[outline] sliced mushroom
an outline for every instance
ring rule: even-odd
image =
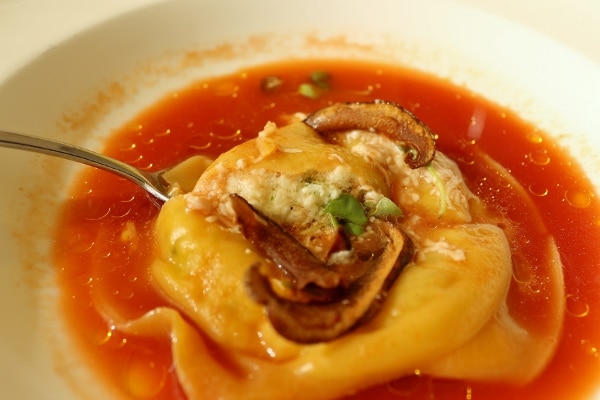
[[[265,305],[270,322],[282,336],[299,343],[312,343],[331,340],[345,333],[369,318],[375,313],[402,269],[412,259],[413,245],[409,238],[391,222],[383,220],[374,220],[370,230],[359,238],[351,238],[354,257],[351,264],[335,268],[320,261],[307,249],[273,222],[256,210],[240,196],[232,195],[232,202],[244,234],[264,256],[273,260],[290,276],[294,277],[294,289],[300,292],[301,301],[280,296],[272,287],[269,276],[262,271],[258,265],[252,266],[248,271],[246,285],[252,297],[258,302]]]
[[[325,137],[329,134],[342,131],[357,129],[375,132],[384,135],[399,144],[407,146],[412,150],[408,152],[404,161],[413,169],[427,165],[433,159],[435,152],[435,136],[426,125],[419,120],[410,112],[399,105],[394,103],[377,100],[373,102],[345,103],[337,103],[333,105],[319,110],[309,115],[304,122]]]
[[[238,222],[242,229],[244,236],[260,250],[265,257],[273,261],[282,271],[285,276],[290,278],[292,285],[298,289],[302,289],[311,284],[324,289],[336,288],[340,282],[339,274],[331,270],[306,248],[278,225],[255,209],[243,198],[234,193],[231,198],[233,208],[236,213]]]

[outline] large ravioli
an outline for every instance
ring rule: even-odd
[[[338,137],[335,145],[324,141],[311,129],[301,123],[278,129],[270,124],[256,140],[249,141],[222,155],[202,174],[192,194],[175,197],[165,204],[155,225],[159,253],[152,267],[153,279],[172,307],[158,308],[139,319],[121,324],[119,328],[134,334],[170,337],[178,376],[188,396],[193,399],[219,398],[226,399],[332,399],[418,371],[440,377],[495,380],[519,384],[538,376],[551,357],[559,339],[563,308],[561,264],[551,237],[547,237],[548,255],[542,267],[532,268],[545,276],[538,295],[544,298],[544,321],[532,324],[509,299],[513,274],[512,236],[517,230],[506,229],[507,221],[488,211],[466,186],[456,165],[439,151],[429,168],[410,169],[405,166],[403,149],[369,132],[351,132]],[[284,338],[273,329],[261,305],[251,299],[243,282],[249,266],[267,262],[236,228],[228,197],[234,191],[243,193],[257,207],[281,224],[290,219],[309,219],[310,223],[294,223],[295,232],[300,238],[308,228],[328,223],[320,208],[336,194],[341,185],[343,191],[359,191],[373,198],[390,197],[405,213],[401,226],[415,244],[415,255],[397,279],[378,313],[369,321],[337,339],[317,344],[298,344]],[[294,189],[294,208],[303,203],[300,189],[310,187],[305,211],[292,213],[270,203]],[[308,245],[320,248],[312,233]]]

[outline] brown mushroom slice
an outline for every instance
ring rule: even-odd
[[[292,278],[293,289],[301,293],[293,298],[280,296],[271,286],[269,274],[261,271],[259,265],[252,266],[247,274],[246,286],[254,300],[265,305],[270,322],[282,336],[299,343],[311,343],[331,340],[343,334],[374,314],[403,267],[408,263],[413,253],[412,243],[401,230],[388,221],[374,220],[365,234],[351,239],[354,256],[351,263],[342,265],[335,269],[320,261],[306,248],[276,224],[256,210],[241,196],[234,194],[230,197],[244,235],[266,257],[272,260]]]
[[[275,262],[292,281],[294,288],[301,289],[311,284],[324,289],[336,288],[340,283],[340,275],[323,263],[311,252],[278,225],[255,209],[243,198],[234,193],[231,198],[233,208],[237,215],[238,222],[241,226],[244,236],[259,249],[265,257]]]
[[[413,252],[412,242],[403,232],[389,222],[376,219],[373,225],[373,234],[377,235],[382,246],[374,251],[364,261],[359,258],[353,262],[361,264],[359,269],[364,269],[364,273],[347,287],[339,287],[335,297],[329,301],[296,302],[280,297],[275,293],[270,285],[268,277],[262,274],[256,264],[248,271],[246,284],[255,300],[265,305],[270,322],[277,332],[288,339],[300,343],[308,344],[333,340],[365,322],[376,313],[386,296],[389,289],[399,275],[402,269],[411,259]]]
[[[324,137],[331,133],[349,130],[364,130],[379,133],[402,145],[408,146],[411,150],[406,155],[405,162],[413,169],[427,165],[433,158],[435,154],[435,134],[410,112],[399,105],[394,103],[377,100],[373,102],[340,103],[321,109],[309,115],[303,122],[311,127]]]

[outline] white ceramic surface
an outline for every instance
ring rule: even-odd
[[[209,0],[191,1],[106,0],[102,2],[71,0],[0,0],[0,128],[59,138],[101,150],[101,138],[171,88],[178,87],[198,77],[229,71],[239,66],[288,57],[307,57],[326,54],[387,59],[445,76],[515,110],[556,137],[575,154],[583,154],[585,170],[600,188],[600,162],[595,153],[600,145],[600,55],[597,40],[600,35],[600,2],[589,0],[540,1],[536,0],[503,1],[381,0],[358,1],[336,0],[307,0],[299,3],[274,0]],[[56,295],[47,258],[54,215],[75,166],[45,157],[0,149],[0,178],[4,181],[0,198],[0,317],[0,399],[77,399],[84,392],[98,399],[102,389],[95,386],[95,381],[64,348],[59,336],[60,320],[53,309]],[[236,57],[225,58],[202,52],[224,42],[232,43]],[[68,370],[77,375],[80,382],[75,392],[62,376]],[[330,43],[343,36],[348,45],[341,49]],[[307,47],[306,36],[322,42],[318,47]],[[119,83],[119,96],[115,96],[115,83]]]

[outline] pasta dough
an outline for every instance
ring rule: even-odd
[[[324,141],[310,128],[299,122],[280,129],[269,123],[257,138],[244,143],[221,156],[204,171],[192,193],[169,200],[162,209],[155,226],[160,251],[151,271],[157,286],[173,306],[152,311],[138,320],[123,322],[118,328],[137,335],[170,336],[178,375],[187,394],[193,399],[217,398],[228,399],[331,399],[420,370],[438,377],[497,380],[519,384],[532,379],[544,368],[558,343],[563,309],[561,266],[552,239],[548,238],[547,280],[545,312],[550,316],[542,327],[528,325],[506,302],[512,276],[512,256],[507,234],[513,231],[500,229],[498,216],[487,210],[467,188],[456,165],[439,151],[430,166],[412,170],[404,164],[405,150],[371,132],[353,131],[338,134],[335,145]],[[244,275],[250,265],[268,263],[239,232],[228,195],[237,192],[271,219],[291,230],[295,237],[321,257],[325,257],[329,235],[322,233],[330,223],[322,207],[345,191],[374,202],[387,196],[405,212],[400,224],[415,244],[416,255],[397,279],[377,315],[349,333],[331,341],[312,344],[298,344],[279,335],[270,324],[262,306],[251,299],[244,285]]]

